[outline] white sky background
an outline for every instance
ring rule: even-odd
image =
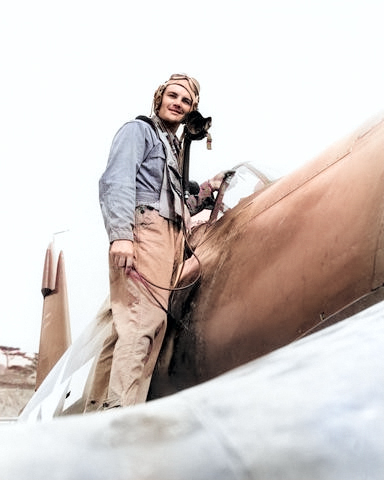
[[[212,116],[213,151],[206,151],[204,142],[192,144],[191,177],[201,182],[217,172],[243,161],[251,161],[256,167],[276,177],[295,169],[384,109],[384,37],[382,0],[293,0],[261,1],[255,0],[178,2],[174,1],[70,0],[59,2],[55,0],[9,0],[0,6],[1,103],[0,108],[1,136],[0,148],[2,237],[0,250],[2,311],[0,319],[0,345],[16,346],[31,352],[38,349],[43,300],[40,291],[45,251],[55,232],[69,230],[56,236],[57,247],[64,250],[73,338],[92,320],[108,292],[107,255],[108,244],[98,204],[98,180],[104,170],[112,137],[122,124],[140,114],[149,114],[154,91],[171,73],[186,72],[198,79],[201,85],[200,111],[205,116]]]

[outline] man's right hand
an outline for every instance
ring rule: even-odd
[[[124,268],[127,275],[130,273],[133,263],[133,241],[127,240],[114,240],[110,246],[110,250],[109,252],[111,263],[115,268]]]

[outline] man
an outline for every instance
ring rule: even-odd
[[[110,272],[110,298],[113,323],[113,332],[105,344],[99,360],[99,371],[111,363],[108,390],[104,403],[105,408],[132,405],[146,401],[151,378],[162,344],[166,328],[169,289],[174,278],[181,247],[180,237],[181,227],[186,208],[183,202],[180,157],[181,146],[176,132],[188,113],[198,108],[200,86],[197,81],[187,75],[174,74],[155,91],[153,102],[153,114],[151,119],[140,117],[123,125],[114,137],[106,169],[100,180],[100,204],[110,244],[109,256]],[[220,175],[202,185],[196,203],[201,204],[202,198],[211,196],[213,191],[220,187],[221,179]],[[94,398],[91,402],[97,407],[97,402]]]

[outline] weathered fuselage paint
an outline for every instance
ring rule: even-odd
[[[243,200],[202,234],[195,252],[200,262],[202,274],[198,286],[173,294],[172,309],[174,320],[170,322],[169,333],[152,382],[151,398],[159,397],[205,381],[291,342],[343,307],[383,285],[384,281],[384,247],[383,224],[384,200],[384,120],[363,128],[354,134],[332,146],[306,165],[254,195]],[[188,284],[197,273],[197,262],[192,258],[180,285]]]

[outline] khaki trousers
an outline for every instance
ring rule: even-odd
[[[180,229],[175,223],[160,216],[157,211],[148,207],[137,207],[135,214],[134,241],[134,259],[133,268],[129,275],[125,274],[124,269],[117,269],[110,265],[110,298],[113,322],[110,336],[106,340],[97,365],[88,403],[87,411],[96,408],[105,402],[109,406],[119,405],[124,406],[145,402],[154,368],[159,354],[166,330],[169,293],[168,289],[172,284],[177,265],[177,261],[181,252],[181,242]],[[110,367],[110,374],[107,395],[105,394],[107,380],[106,373]]]

